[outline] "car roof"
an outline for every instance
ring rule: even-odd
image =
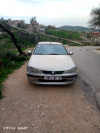
[[[37,44],[58,44],[62,45],[62,43],[58,42],[40,42]]]

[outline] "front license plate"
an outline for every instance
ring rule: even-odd
[[[44,80],[62,80],[62,77],[61,76],[57,77],[59,76],[46,76],[45,75]]]

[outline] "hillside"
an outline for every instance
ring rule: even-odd
[[[86,32],[91,30],[91,29],[87,27],[77,26],[70,26],[66,25],[64,26],[58,27],[58,29],[67,30],[73,31]]]
[[[46,28],[45,31],[46,34],[53,35],[57,37],[69,39],[74,40],[83,40],[79,37],[84,33],[80,33],[76,31],[72,31],[68,30],[69,31],[64,30],[62,30],[55,28],[57,29]]]

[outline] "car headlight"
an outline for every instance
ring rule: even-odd
[[[27,70],[28,72],[33,73],[41,73],[41,71],[32,67],[29,67],[28,65]]]
[[[69,73],[74,72],[78,69],[75,67],[66,71],[63,72],[65,73]]]

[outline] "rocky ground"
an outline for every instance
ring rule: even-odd
[[[21,67],[21,68],[17,70],[12,74],[9,77],[4,83],[4,89],[5,87],[4,96],[5,96],[0,102],[0,133],[100,133],[100,113],[95,104],[94,100],[90,100],[89,95],[90,93],[86,90],[89,90],[87,85],[82,85],[81,81],[78,79],[76,83],[72,86],[53,86],[33,85],[28,83],[26,73],[26,64]],[[91,98],[92,99],[92,96],[90,96]]]

